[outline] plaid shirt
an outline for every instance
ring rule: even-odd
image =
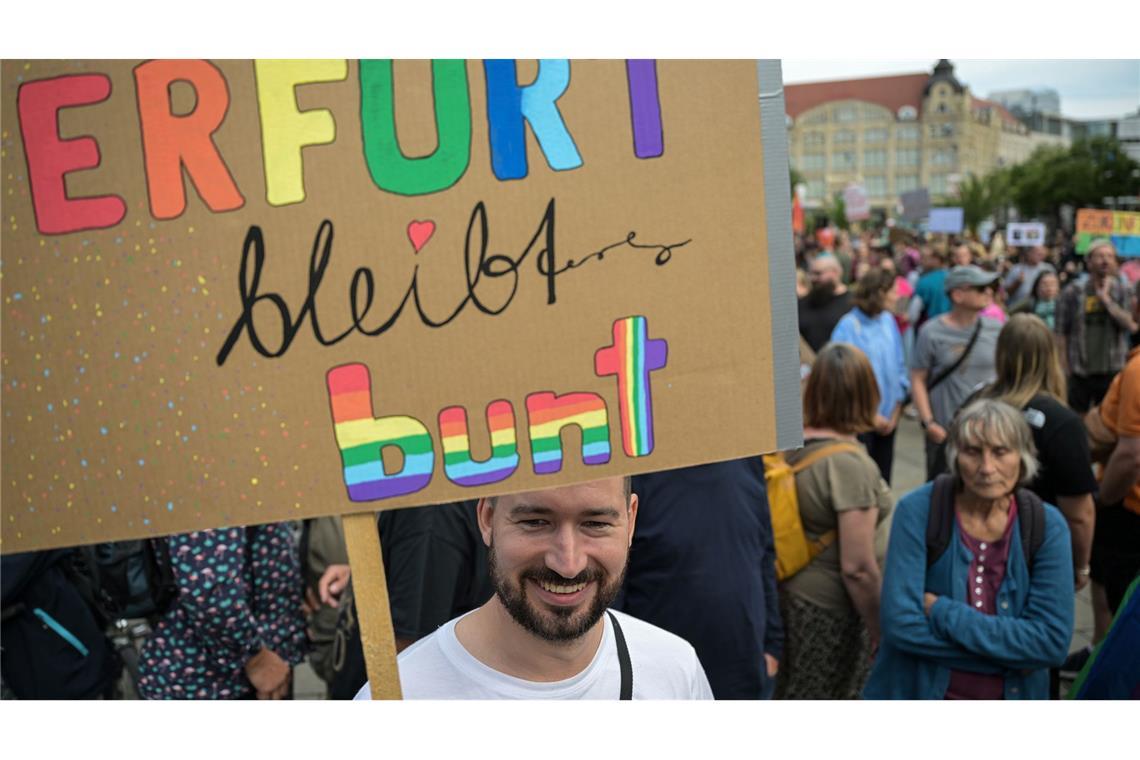
[[[1097,298],[1092,276],[1081,282],[1075,282],[1067,286],[1058,299],[1055,318],[1055,331],[1066,338],[1067,358],[1071,374],[1081,376],[1102,373],[1116,373],[1124,366],[1129,348],[1129,333],[1111,317]],[[1115,339],[1108,343],[1108,356],[1090,356],[1087,335],[1088,320],[1094,314],[1103,318],[1114,332]],[[1126,287],[1114,276],[1110,281],[1109,294],[1112,300],[1128,313],[1132,313],[1134,298],[1131,288]]]

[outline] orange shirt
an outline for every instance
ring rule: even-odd
[[[1119,437],[1140,437],[1140,347],[1129,352],[1126,365],[1115,377],[1101,405],[1101,416],[1107,427]],[[1140,481],[1133,484],[1125,498],[1124,507],[1140,515]]]

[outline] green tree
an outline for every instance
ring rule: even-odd
[[[964,225],[967,232],[976,236],[978,225],[993,212],[993,203],[990,185],[985,178],[971,174],[959,183],[957,190],[957,203],[963,210]]]
[[[827,208],[827,214],[833,224],[838,228],[842,230],[847,230],[851,227],[846,216],[846,207],[844,198],[842,193],[834,193],[832,202]]]
[[[1115,138],[1097,137],[1074,142],[1071,147],[1045,146],[1038,148],[1026,162],[1012,167],[1009,177],[1011,186],[1010,198],[1022,216],[1044,218],[1055,225],[1059,222],[1061,207],[1067,205],[1076,208],[1105,206],[1105,198],[1140,194],[1140,165],[1129,157]]]
[[[790,168],[790,183],[791,197],[794,198],[796,186],[805,182],[802,174],[794,168]]]

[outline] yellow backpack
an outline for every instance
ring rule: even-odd
[[[861,447],[851,443],[836,443],[821,447],[802,458],[793,465],[788,464],[782,452],[775,453],[763,456],[765,475],[776,554],[777,578],[781,581],[791,577],[808,565],[813,559],[835,540],[837,533],[834,529],[821,536],[815,541],[809,541],[804,530],[799,510],[795,479],[795,475],[820,460],[837,453],[861,451]]]

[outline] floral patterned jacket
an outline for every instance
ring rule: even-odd
[[[141,651],[139,693],[146,699],[231,699],[251,696],[255,691],[244,672],[244,664],[265,645],[294,666],[302,660],[305,649],[304,622],[301,609],[302,583],[297,549],[288,523],[277,523],[254,527],[209,530],[171,536],[167,538],[180,597],[158,623]]]

